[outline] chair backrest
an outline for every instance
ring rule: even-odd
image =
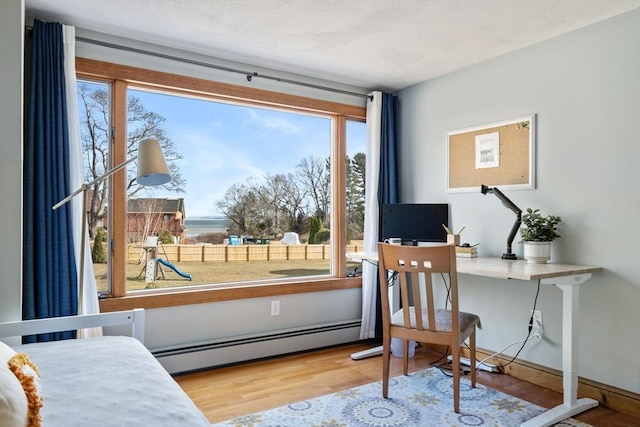
[[[381,288],[385,288],[381,293],[383,320],[384,324],[389,324],[391,316],[388,293],[384,284],[389,280],[393,280],[399,283],[401,307],[415,306],[415,320],[417,329],[436,332],[435,327],[436,323],[435,319],[436,307],[434,296],[433,275],[448,275],[450,287],[449,293],[451,302],[452,319],[451,321],[452,331],[459,331],[458,320],[458,295],[455,247],[451,245],[431,246],[407,246],[378,243],[378,253]],[[404,327],[410,326],[409,310],[404,310]],[[423,311],[427,312],[428,326],[422,321],[422,316],[417,314]],[[424,305],[421,295],[421,289],[424,289],[425,298]],[[389,279],[389,273],[395,273],[396,279]]]

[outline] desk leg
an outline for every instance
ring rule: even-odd
[[[563,293],[563,314],[562,353],[563,381],[563,404],[556,407],[522,424],[523,427],[543,427],[550,426],[588,409],[598,406],[598,401],[588,398],[577,399],[578,379],[578,331],[574,327],[578,320],[579,312],[579,285],[590,278],[592,274],[580,274],[571,276],[542,280],[542,284],[548,285],[552,284],[557,286]]]

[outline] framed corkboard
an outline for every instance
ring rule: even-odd
[[[535,114],[511,119],[447,132],[447,178],[448,192],[452,193],[461,192],[479,192],[482,184],[489,186],[499,186],[504,189],[535,189]]]

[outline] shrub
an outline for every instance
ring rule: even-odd
[[[314,241],[311,243],[315,243],[318,244],[323,243],[329,241],[330,237],[330,230],[328,229],[322,229],[316,233]]]
[[[169,230],[163,229],[165,230],[160,230],[158,233],[158,239],[160,243],[165,244],[173,244],[174,242],[173,236]]]

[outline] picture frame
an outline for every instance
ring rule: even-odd
[[[481,185],[498,186],[502,189],[535,189],[535,113],[510,119],[449,131],[447,135],[447,193],[479,192]]]

